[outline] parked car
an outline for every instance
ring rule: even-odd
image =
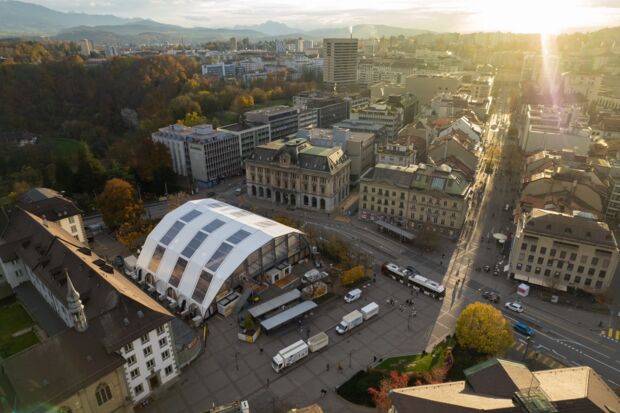
[[[488,272],[486,273],[490,272],[491,267],[489,266],[491,265],[485,265],[483,268],[485,272]]]
[[[505,304],[505,308],[515,312],[522,313],[525,309],[525,308],[522,304],[515,302],[508,302]]]
[[[521,334],[532,337],[536,332],[529,326],[526,323],[519,321],[513,325],[513,329]]]
[[[496,293],[492,291],[484,291],[481,296],[491,302],[495,303],[499,303],[500,299],[499,295]]]
[[[345,302],[350,303],[357,300],[361,297],[362,293],[362,291],[361,290],[356,288],[350,291],[346,294],[344,298]]]

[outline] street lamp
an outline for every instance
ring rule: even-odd
[[[523,356],[522,361],[524,361],[527,355],[529,349],[530,341],[531,343],[531,338],[529,335],[527,338],[525,351]]]
[[[237,351],[236,350],[234,355],[235,357],[235,362],[236,370],[239,371],[238,358],[239,352]]]
[[[350,351],[349,354],[349,368],[353,367],[352,366],[352,351]]]

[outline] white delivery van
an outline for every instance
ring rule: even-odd
[[[325,332],[321,332],[309,338],[307,342],[310,351],[315,352],[327,346],[329,342],[329,337]]]
[[[344,316],[340,323],[337,325],[336,330],[339,334],[343,334],[362,324],[364,320],[362,313],[358,310],[354,310],[354,311]]]
[[[371,318],[379,313],[379,306],[377,303],[373,302],[365,306],[360,310],[363,315],[364,320],[367,320]]]
[[[303,340],[299,340],[293,344],[279,351],[272,359],[272,368],[278,373],[283,369],[291,365],[300,360],[308,355],[308,346]]]
[[[345,302],[350,303],[357,300],[361,297],[362,293],[363,292],[359,289],[353,289],[346,294],[344,298]]]

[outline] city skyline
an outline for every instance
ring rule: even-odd
[[[281,0],[272,0],[262,3],[260,8],[253,7],[245,0],[235,0],[223,3],[209,0],[178,0],[171,2],[156,0],[130,0],[121,2],[117,0],[98,1],[84,0],[73,1],[63,0],[34,0],[34,3],[64,12],[75,12],[116,15],[121,17],[151,19],[164,23],[193,27],[210,27],[217,28],[259,24],[269,21],[276,21],[301,30],[349,26],[360,24],[382,24],[440,32],[447,31],[471,32],[480,31],[497,31],[527,33],[556,33],[593,30],[620,24],[620,4],[610,0],[572,0],[566,1],[548,0],[540,2],[533,0],[495,2],[488,0],[476,0],[465,4],[451,0],[440,0],[430,4],[417,0],[411,1],[393,0],[377,3],[366,0],[358,1],[347,0],[336,4],[323,0],[319,0],[310,4],[291,4]],[[554,19],[548,19],[549,15],[554,15]]]

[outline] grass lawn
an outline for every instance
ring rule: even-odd
[[[10,305],[0,307],[0,357],[6,357],[22,350],[38,342],[38,339],[34,333],[30,332],[20,335],[16,337],[12,337],[13,334],[30,327],[34,324],[32,320],[20,304],[14,303]]]
[[[54,138],[50,140],[53,145],[55,152],[65,155],[72,155],[76,154],[79,148],[80,142],[76,140],[72,139],[64,138]]]
[[[445,349],[450,346],[453,346],[453,341],[442,343],[436,347],[433,353],[423,354],[419,354],[404,356],[389,358],[385,360],[376,367],[377,369],[382,370],[388,373],[395,370],[401,373],[419,373],[429,371],[435,367],[442,365],[445,361]]]

